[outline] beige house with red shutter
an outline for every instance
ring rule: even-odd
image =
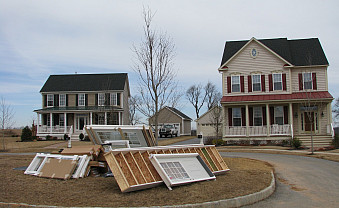
[[[312,132],[315,146],[328,146],[333,138],[333,131],[331,109],[332,96],[328,91],[327,69],[329,65],[318,38],[288,40],[287,38],[265,39],[260,40],[254,38],[244,41],[227,41],[225,47],[219,71],[222,75],[223,95],[221,102],[225,116],[223,130],[223,140],[270,140],[275,141],[296,138],[300,139],[305,146],[310,146],[310,136]]]

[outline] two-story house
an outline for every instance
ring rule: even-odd
[[[60,137],[65,134],[72,135],[77,135],[81,133],[85,125],[91,125],[95,124],[102,125],[126,125],[130,124],[129,117],[129,112],[128,99],[130,96],[128,77],[127,73],[114,73],[110,74],[83,74],[61,75],[50,75],[40,91],[42,98],[42,109],[35,110],[38,116],[38,121],[37,136],[42,137],[47,135]]]
[[[315,146],[325,146],[330,144],[333,134],[331,110],[332,95],[328,91],[327,69],[329,64],[320,43],[317,38],[289,40],[285,38],[259,40],[254,38],[243,41],[226,41],[221,64],[218,70],[222,75],[222,86],[223,96],[221,102],[225,116],[223,130],[223,139],[228,140],[246,139],[253,140],[278,140],[294,138],[299,138],[305,145],[310,146],[310,135],[313,135]]]

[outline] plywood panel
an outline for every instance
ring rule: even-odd
[[[219,162],[211,150],[210,147],[206,147],[205,149],[206,149],[209,155],[213,162],[216,166],[218,171],[222,170],[222,168]]]
[[[144,176],[147,183],[155,182],[156,181],[152,173],[149,169],[145,161],[140,153],[141,152],[137,152],[133,154],[134,158],[137,163],[139,167],[142,172],[143,176]]]
[[[71,178],[72,174],[76,168],[77,162],[76,160],[57,159],[55,158],[48,158],[41,170],[39,174],[40,177],[54,178],[59,179],[63,179],[65,180]]]
[[[142,172],[138,166],[131,153],[130,152],[125,154],[124,155],[125,159],[129,166],[132,173],[136,179],[138,184],[142,184],[147,182],[146,181],[144,177]]]
[[[205,155],[201,150],[200,148],[194,148],[194,149],[200,156],[204,161],[208,167],[209,167],[212,172],[213,170],[211,165],[205,156]]]
[[[137,182],[124,158],[122,154],[120,153],[116,155],[115,154],[116,161],[117,159],[118,164],[122,171],[125,177],[128,182],[129,185],[137,185]]]
[[[152,164],[149,159],[149,155],[150,156],[148,152],[146,151],[141,154],[145,162],[148,167],[148,168],[151,172],[156,181],[162,181],[162,179],[161,178]]]
[[[105,158],[113,174],[115,179],[117,182],[122,192],[123,192],[130,187],[130,185],[123,172],[123,171],[115,157],[112,153],[107,153],[106,155],[105,153]]]
[[[219,153],[216,149],[215,147],[210,147],[211,150],[217,159],[222,168],[222,170],[229,170],[229,169],[226,163],[223,159]]]

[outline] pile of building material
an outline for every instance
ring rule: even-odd
[[[60,154],[51,154],[37,153],[36,155],[24,173],[27,174],[41,177],[61,179],[80,178],[87,177],[91,172],[91,170],[96,170],[93,172],[98,172],[97,168],[104,169],[103,171],[107,171],[107,164],[105,159],[103,156],[104,152],[102,147],[99,145],[90,145],[88,146],[80,146],[66,149],[62,150]]]

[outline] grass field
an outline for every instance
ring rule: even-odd
[[[0,186],[0,202],[25,203],[37,205],[78,206],[107,206],[111,207],[176,205],[180,204],[197,203],[225,199],[245,195],[262,190],[270,184],[272,167],[268,164],[260,161],[250,159],[238,158],[224,158],[231,171],[217,177],[216,181],[207,181],[176,187],[170,192],[164,184],[155,188],[128,193],[122,193],[113,177],[89,177],[81,179],[62,180],[42,178],[29,175],[24,175],[22,171],[12,169],[17,167],[28,166],[34,156],[0,156],[0,175],[2,183],[7,185]]]

